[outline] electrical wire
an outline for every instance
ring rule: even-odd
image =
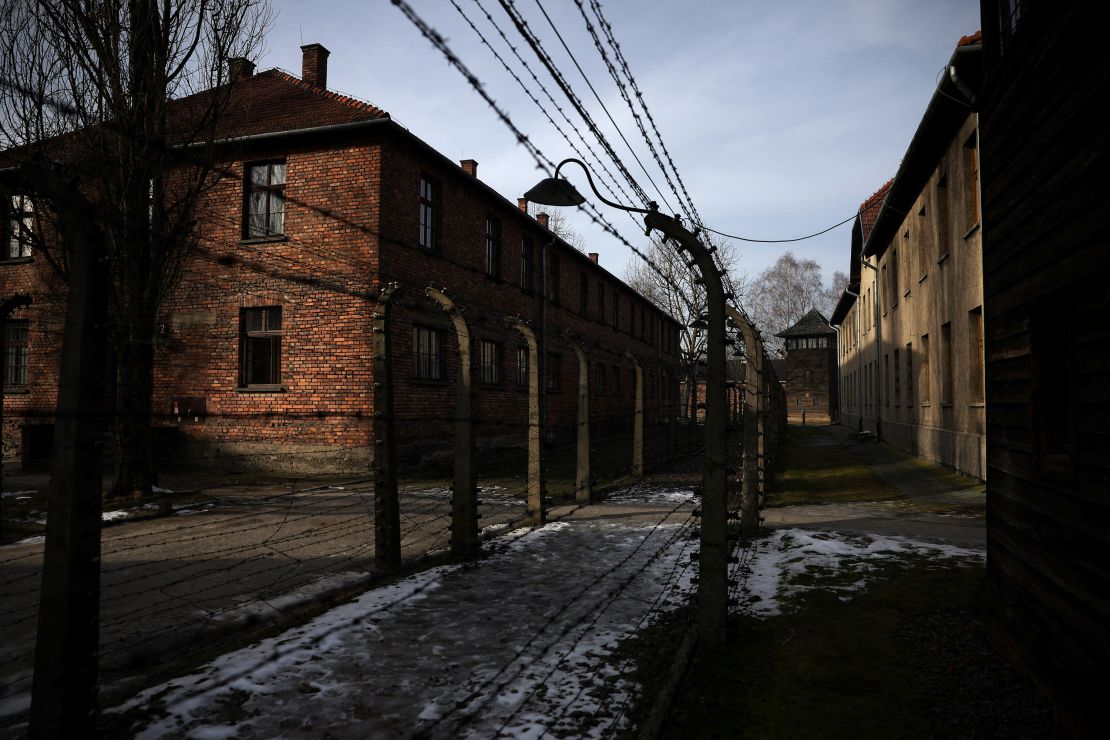
[[[704,230],[714,233],[727,238],[745,242],[758,243],[787,243],[803,241],[822,235],[856,219],[860,214],[857,212],[848,218],[818,232],[801,237],[785,239],[757,239],[733,235],[703,226]]]

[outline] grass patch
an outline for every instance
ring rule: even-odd
[[[789,427],[784,451],[784,470],[777,479],[777,489],[769,494],[767,505],[772,506],[895,500],[903,497],[898,489],[884,482],[872,473],[868,467],[842,447],[813,443],[828,436],[819,428]]]
[[[789,612],[767,619],[732,617],[728,647],[710,666],[695,665],[674,706],[666,737],[701,738],[753,737],[894,738],[966,737],[995,738],[1051,736],[1051,714],[1037,696],[988,645],[985,627],[984,566],[961,563],[940,567],[928,557],[878,564],[873,585],[845,603],[834,591],[806,591]]]

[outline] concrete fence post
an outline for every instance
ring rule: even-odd
[[[712,252],[674,218],[666,216],[653,209],[643,218],[647,229],[657,229],[691,254],[690,267],[697,265],[706,295],[707,324],[705,444],[698,590],[700,653],[705,657],[714,656],[726,640],[728,586],[727,565],[727,411],[725,405],[725,296],[721,273],[714,260]]]
[[[589,393],[589,365],[581,342],[569,331],[564,332],[577,355],[579,367],[577,396],[576,473],[575,502],[582,504],[590,503],[592,496],[590,456]]]
[[[459,355],[459,374],[456,385],[456,404],[454,416],[454,481],[452,497],[451,550],[454,555],[465,557],[475,556],[479,553],[478,528],[478,510],[475,456],[475,445],[473,431],[473,392],[470,331],[461,311],[443,292],[429,286],[424,293],[436,302],[451,318],[457,336]]]
[[[375,503],[375,558],[380,566],[389,569],[401,564],[401,543],[393,386],[389,328],[389,315],[393,300],[400,292],[396,284],[389,284],[379,295],[376,308],[372,314],[373,423],[373,452]]]
[[[527,515],[535,526],[539,526],[546,522],[546,494],[542,466],[542,434],[540,400],[540,374],[538,344],[535,332],[521,319],[514,317],[506,317],[506,322],[521,332],[525,339],[528,352],[528,459],[527,486]]]
[[[728,312],[733,324],[740,332],[746,348],[745,379],[743,387],[742,459],[741,514],[741,534],[746,537],[754,535],[758,529],[759,508],[762,495],[762,476],[761,472],[762,446],[761,440],[762,422],[763,373],[764,349],[755,327],[741,312],[730,306]]]

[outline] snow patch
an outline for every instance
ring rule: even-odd
[[[740,599],[732,611],[759,617],[773,616],[782,613],[782,601],[803,591],[816,589],[836,591],[844,601],[852,597],[844,595],[865,589],[871,580],[869,575],[874,563],[902,560],[911,556],[925,556],[941,559],[981,561],[986,557],[985,550],[914,540],[906,537],[843,533],[797,529],[781,529],[758,541],[741,557],[742,563],[731,574]],[[818,585],[806,583],[817,579],[821,580]]]

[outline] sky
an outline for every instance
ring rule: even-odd
[[[794,0],[785,3],[760,0],[601,0],[601,5],[685,186],[708,228],[755,239],[787,239],[814,233],[852,216],[863,201],[894,175],[958,39],[979,29],[978,0]],[[300,74],[302,44],[318,42],[330,50],[328,88],[374,103],[451,160],[477,159],[479,178],[513,202],[545,175],[489,106],[390,0],[332,1],[272,0],[275,15],[258,68],[279,67]],[[678,206],[591,39],[574,0],[512,0],[631,173],[668,214]],[[416,13],[440,34],[514,123],[554,162],[576,154],[473,32],[450,0],[409,0]],[[754,278],[786,251],[818,261],[827,280],[835,270],[848,271],[850,224],[821,237],[793,244],[738,244],[741,271]],[[481,12],[488,11],[578,127],[590,135],[508,19],[498,0],[455,0],[560,122],[560,117]],[[633,253],[574,209],[564,209],[571,223],[608,270],[621,277]],[[634,151],[674,208],[668,208],[626,147],[541,13],[541,3]],[[641,227],[626,215],[599,204],[624,237],[641,248],[648,243]],[[580,170],[568,166],[562,173],[586,195],[589,189]]]

